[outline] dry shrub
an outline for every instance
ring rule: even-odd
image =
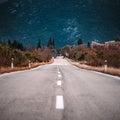
[[[14,61],[13,62],[15,67],[23,67],[28,66],[29,61],[33,62],[31,63],[38,62],[46,62],[50,61],[52,57],[50,49],[46,48],[42,49],[37,49],[30,52],[22,51],[17,49],[13,49],[8,45],[1,45],[0,43],[0,67],[9,67],[11,66],[12,58],[14,58]]]
[[[7,73],[15,71],[27,70],[33,68],[43,65],[48,64],[50,64],[54,62],[54,59],[52,59],[48,62],[44,62],[38,63],[31,63],[31,68],[28,67],[28,65],[25,67],[13,67],[15,68],[7,67],[1,67],[0,69],[0,73]]]
[[[41,52],[40,57],[41,55],[41,61],[45,62],[49,62],[51,60],[52,56],[50,50],[51,49],[46,48]]]
[[[100,67],[106,64],[105,61],[106,59],[107,61],[107,63],[109,67],[120,68],[120,51],[115,49],[111,50],[112,49],[91,49],[86,47],[76,46],[73,47],[67,46],[63,48],[62,47],[62,52],[63,54],[66,50],[68,52],[70,60],[71,59],[77,61],[86,61],[86,64],[92,66]]]
[[[118,68],[108,67],[106,71],[104,65],[103,67],[99,67],[89,66],[84,64],[80,64],[77,62],[71,62],[72,64],[78,67],[83,69],[92,70],[105,73],[113,75],[120,76],[120,68]]]

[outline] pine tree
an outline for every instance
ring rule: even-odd
[[[87,44],[88,48],[92,47],[90,45],[90,44],[89,40]]]
[[[8,40],[8,45],[11,47],[12,44],[10,40]]]
[[[53,48],[55,48],[55,42],[53,37]]]
[[[120,40],[120,36],[114,39],[116,40],[114,41],[119,42]]]
[[[23,44],[19,42],[16,40],[14,40],[12,44],[11,42],[11,47],[15,49],[25,50],[24,49]]]
[[[48,41],[47,47],[50,48],[51,42],[51,36]]]
[[[48,43],[47,47],[50,49],[54,49],[55,46],[54,39],[50,37],[48,41]]]
[[[37,49],[40,48],[41,48],[41,40],[40,39],[38,40]]]
[[[14,40],[12,44],[12,46],[15,50],[17,48],[18,44],[17,40]]]
[[[83,42],[81,38],[79,38],[77,42],[78,46],[79,45],[83,44]]]

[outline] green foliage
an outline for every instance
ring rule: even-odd
[[[48,43],[47,47],[50,49],[54,49],[55,48],[55,44],[54,39],[50,37],[48,41]]]
[[[104,66],[105,64],[105,60],[109,61],[107,63],[109,67],[111,67],[120,68],[120,51],[118,50],[104,49],[98,50],[94,50],[90,48],[80,48],[80,45],[79,47],[77,46],[72,47],[68,46],[70,47],[65,47],[62,49],[63,54],[64,53],[63,51],[67,51],[69,55],[69,58],[75,60],[79,61],[83,62],[81,61],[87,61],[85,62],[89,65],[96,66]]]
[[[18,49],[23,51],[24,49],[23,44],[20,42],[16,40],[15,39],[12,43],[9,39],[7,44],[10,46],[10,47],[14,49]]]
[[[120,36],[116,38],[115,39],[116,42],[120,42]]]
[[[11,61],[12,53],[11,48],[7,45],[2,46],[4,45],[0,45],[0,58],[1,56],[0,61],[0,66],[6,66],[10,65]]]
[[[83,44],[83,41],[80,37],[77,42],[78,46],[79,45]]]
[[[28,66],[29,59],[31,62],[37,62],[35,61],[39,62],[43,62],[42,61],[46,62],[50,61],[52,57],[51,54],[50,50],[46,48],[42,50],[37,50],[36,52],[32,51],[34,52],[28,52],[22,51],[18,49],[14,49],[10,47],[11,46],[7,44],[5,45],[1,45],[0,43],[0,67],[6,67],[11,66],[12,58],[14,58],[13,62],[14,64],[14,66]]]
[[[37,62],[35,61],[41,62],[40,56],[31,52],[26,52],[25,54],[26,58],[32,62]]]
[[[40,48],[41,48],[41,40],[40,39],[38,40],[37,49]]]
[[[87,47],[90,48],[90,46],[91,48],[90,43],[88,40]]]
[[[96,53],[96,57],[102,59],[105,57],[102,55],[104,55],[103,51],[98,51],[97,49]]]
[[[76,52],[74,55],[74,59],[76,60],[80,60],[80,61],[85,59],[85,58],[84,54],[80,52]]]
[[[13,50],[13,55],[12,56],[14,59],[14,65],[17,66],[25,66],[27,64],[27,60],[23,52],[19,50]]]
[[[40,48],[38,49],[33,50],[30,52],[31,51],[27,52],[25,51],[23,45],[19,41],[15,40],[11,42],[10,40],[6,41],[8,42],[3,44],[3,41],[0,41],[0,67],[6,67],[11,66],[12,58],[15,60],[13,60],[14,66],[28,66],[29,60],[33,63],[36,62],[44,62],[42,61],[46,62],[50,61],[52,57],[52,52],[50,51],[53,51],[55,46],[54,39],[52,38],[50,38],[48,43],[48,47],[50,48],[41,48],[41,42],[42,41],[38,40],[37,48]]]

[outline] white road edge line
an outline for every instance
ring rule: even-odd
[[[116,78],[114,79],[119,79],[120,81],[120,77],[118,76],[111,75],[109,74],[96,71],[92,70],[82,69],[73,65],[72,67],[77,68],[79,71],[79,69],[83,71],[89,71],[94,73],[103,75],[109,77]]]
[[[104,73],[95,71],[92,71],[98,74],[105,75],[103,76],[111,77],[116,79],[120,79],[120,77],[111,75],[109,74]]]
[[[62,85],[62,83],[59,79],[59,81],[57,81],[57,85],[60,86]]]
[[[64,105],[63,96],[59,95],[57,96],[56,97],[56,109],[64,109]]]

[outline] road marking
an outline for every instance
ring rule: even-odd
[[[58,65],[57,68],[58,74],[60,74],[60,71]]]
[[[95,71],[92,71],[92,72],[102,75],[109,77],[115,78],[116,79],[120,79],[120,77],[111,75],[106,73],[99,72]]]
[[[62,77],[59,73],[58,77]]]
[[[60,74],[60,71],[58,71],[58,74]]]
[[[103,75],[109,77],[113,78],[118,79],[120,80],[120,77],[112,75],[105,73],[100,72],[92,70],[82,69],[76,66],[73,65],[71,66],[77,70],[79,70],[87,72],[89,71],[90,72]]]
[[[60,86],[61,86],[62,82],[59,80],[58,82],[57,80],[57,85]]]
[[[64,109],[64,105],[63,96],[56,96],[56,109]]]

